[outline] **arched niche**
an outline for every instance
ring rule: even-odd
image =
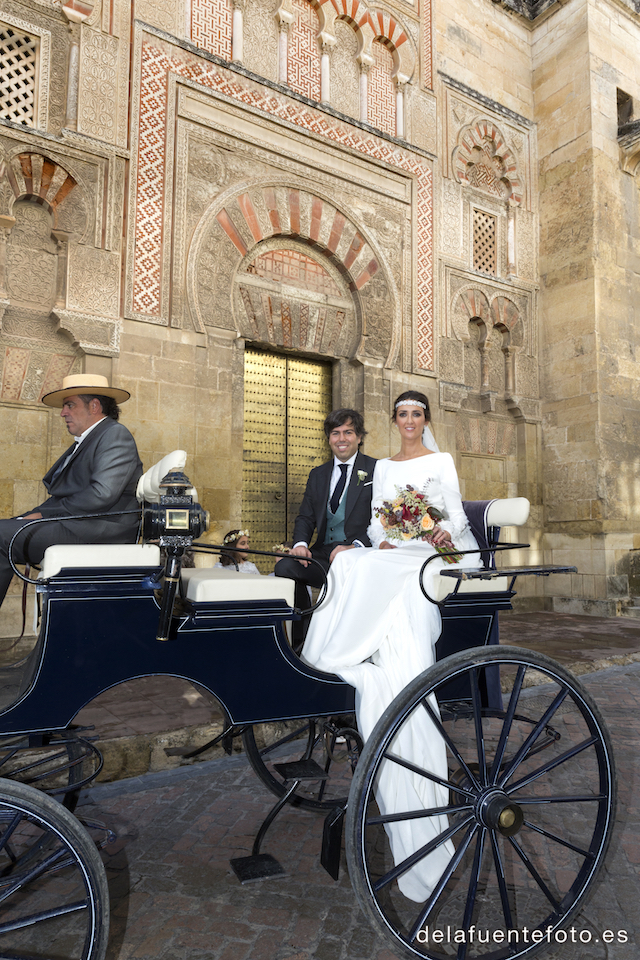
[[[202,215],[190,245],[187,269],[187,300],[195,328],[203,331],[209,326],[232,328],[245,338],[351,360],[360,354],[381,360],[389,367],[395,363],[400,345],[401,311],[397,289],[383,253],[367,230],[327,196],[305,190],[295,183],[277,182],[236,186],[220,195]],[[326,308],[324,326],[314,311]],[[303,308],[304,285],[308,288],[307,306]]]

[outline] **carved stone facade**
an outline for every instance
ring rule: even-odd
[[[147,466],[175,446],[188,450],[190,475],[221,530],[241,523],[244,345],[333,362],[335,405],[358,405],[367,415],[367,453],[385,457],[396,443],[389,422],[393,395],[411,386],[429,394],[439,444],[454,453],[467,497],[522,495],[531,498],[534,558],[576,563],[579,575],[523,587],[525,604],[613,614],[622,612],[640,535],[635,476],[638,459],[635,278],[639,259],[640,110],[616,117],[616,103],[640,103],[638,80],[624,72],[629,57],[598,19],[608,9],[640,53],[640,15],[627,4],[604,0],[587,23],[578,15],[588,1],[545,3],[544,16],[528,2],[369,0],[136,0],[86,1],[70,22],[55,0],[5,0],[0,18],[0,70],[7,69],[17,35],[25,37],[14,99],[0,102],[0,414],[10,447],[0,472],[0,508],[9,516],[38,501],[41,475],[67,442],[61,425],[38,399],[72,369],[99,372],[131,385],[133,396],[123,411]],[[576,52],[586,29],[603,65],[597,85]],[[597,111],[588,99],[597,87],[603,100]],[[564,111],[577,96],[582,110]]]

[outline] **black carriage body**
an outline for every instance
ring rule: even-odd
[[[285,636],[283,622],[297,616],[284,600],[196,603],[184,601],[172,624],[171,640],[161,642],[156,639],[159,611],[157,595],[161,570],[118,569],[116,577],[113,569],[65,570],[39,587],[43,602],[40,636],[27,664],[16,699],[0,715],[0,734],[64,730],[82,708],[100,694],[124,681],[155,675],[170,675],[202,686],[218,699],[233,725],[353,712],[354,689],[336,676],[321,673],[302,663],[292,652]]]

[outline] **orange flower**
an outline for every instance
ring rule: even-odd
[[[432,530],[435,526],[435,522],[428,513],[423,516],[421,523],[421,529],[426,532]]]

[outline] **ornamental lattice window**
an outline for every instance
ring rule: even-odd
[[[0,117],[32,127],[35,126],[36,73],[39,39],[7,25],[0,23]]]
[[[497,248],[496,237],[497,229],[496,218],[479,210],[473,209],[473,269],[488,274],[497,275]]]

